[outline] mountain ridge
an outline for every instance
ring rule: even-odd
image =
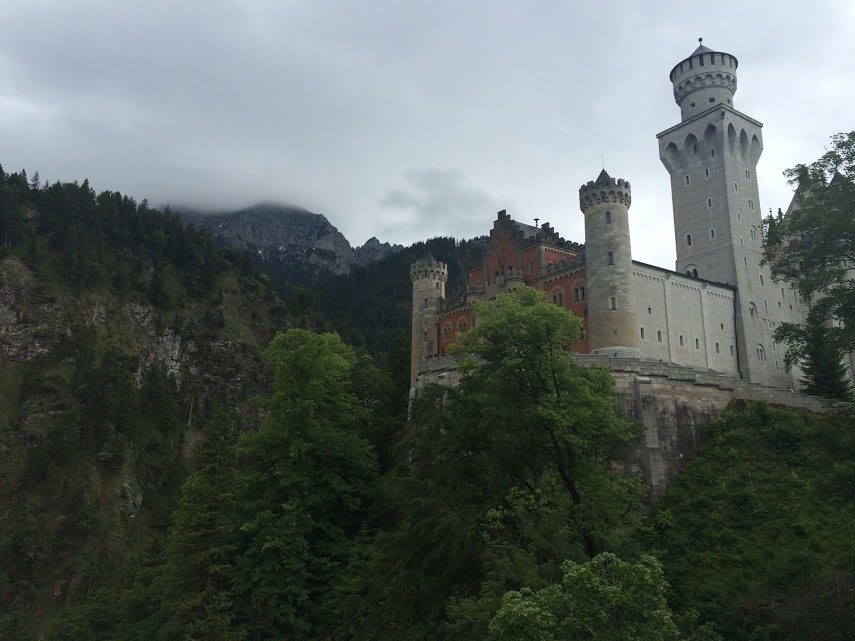
[[[353,247],[347,239],[324,215],[315,213],[299,206],[273,203],[259,203],[235,211],[219,212],[206,212],[201,210],[181,209],[179,214],[184,222],[207,228],[219,244],[236,249],[248,250],[256,259],[268,264],[283,283],[309,282],[320,276],[346,274],[357,268],[376,261],[401,250],[402,246],[382,243],[374,236],[360,246]]]

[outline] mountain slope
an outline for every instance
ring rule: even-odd
[[[262,261],[275,279],[285,283],[306,283],[321,275],[341,275],[399,251],[401,247],[379,242],[376,238],[371,238],[362,247],[353,248],[345,237],[323,216],[298,207],[269,204],[261,204],[234,212],[222,214],[208,214],[191,210],[181,211],[182,220],[210,229],[215,239],[224,246],[251,251],[257,261]]]

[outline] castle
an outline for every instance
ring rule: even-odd
[[[783,322],[802,323],[808,308],[790,286],[773,280],[769,267],[763,264],[763,239],[756,166],[763,149],[762,124],[734,108],[738,61],[733,55],[700,46],[670,71],[674,97],[681,110],[681,122],[657,135],[660,159],[670,175],[677,257],[675,271],[632,260],[629,213],[632,198],[630,182],[602,173],[579,189],[579,203],[585,222],[585,245],[566,241],[547,223],[537,227],[514,221],[502,210],[492,228],[482,265],[470,271],[466,295],[457,300],[446,300],[447,266],[428,255],[411,266],[413,292],[411,375],[414,391],[429,379],[444,378],[455,366],[436,367],[434,356],[443,356],[457,335],[476,324],[470,303],[489,299],[524,284],[544,291],[550,300],[582,318],[585,337],[573,347],[577,353],[687,367],[697,372],[784,390],[797,389],[802,372],[784,370],[784,346],[774,343],[773,332]]]

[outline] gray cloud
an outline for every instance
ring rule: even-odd
[[[393,189],[388,191],[380,203],[381,207],[397,209],[401,217],[397,217],[393,227],[404,227],[414,232],[429,236],[444,235],[454,235],[462,237],[487,233],[487,229],[478,229],[494,215],[498,208],[497,202],[483,190],[467,184],[462,171],[454,169],[425,168],[409,170],[403,175],[410,189]]]
[[[781,1],[774,8],[731,0],[715,4],[616,0],[601,4],[545,0],[534,8],[525,0],[409,3],[390,0],[357,3],[338,0],[174,1],[45,0],[5,3],[0,24],[0,163],[9,170],[26,168],[52,180],[89,180],[96,189],[117,189],[141,199],[220,208],[239,207],[258,201],[290,201],[324,214],[356,245],[373,235],[392,242],[410,243],[430,235],[471,236],[489,231],[497,209],[506,208],[518,220],[547,219],[568,239],[583,240],[576,189],[599,173],[601,156],[611,174],[633,182],[633,252],[640,260],[671,266],[674,254],[669,179],[658,161],[655,134],[679,121],[667,75],[673,65],[695,48],[695,38],[740,58],[737,108],[765,123],[765,152],[758,171],[764,208],[786,206],[790,191],[780,173],[787,167],[817,158],[831,133],[852,128],[850,62],[855,56],[855,11],[843,0]]]

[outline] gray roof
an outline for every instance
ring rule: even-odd
[[[527,239],[537,237],[539,230],[538,228],[527,224],[516,221],[513,221],[514,223],[520,230],[522,232],[523,238]]]

